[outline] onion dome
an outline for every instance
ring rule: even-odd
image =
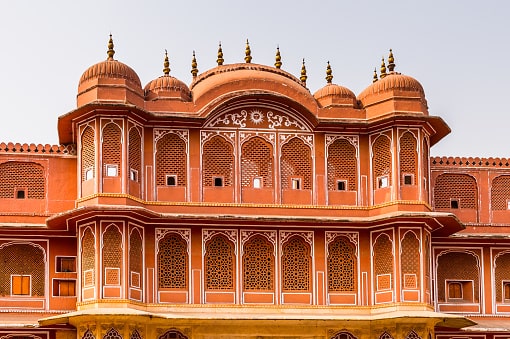
[[[356,97],[354,93],[349,89],[345,87],[332,83],[333,78],[332,71],[329,61],[328,60],[326,75],[327,84],[323,87],[316,91],[313,96],[319,103],[323,107],[335,105],[345,105],[354,106],[356,102]]]
[[[79,82],[79,93],[80,93],[86,90],[87,83],[97,80],[111,79],[122,79],[126,80],[126,84],[134,90],[141,93],[141,83],[140,79],[134,70],[130,67],[123,63],[113,59],[115,53],[112,35],[110,34],[107,53],[108,57],[105,61],[100,62],[88,68],[82,75]]]
[[[169,61],[167,51],[165,51],[164,67],[163,71],[164,75],[157,78],[149,82],[144,89],[146,100],[171,99],[178,99],[182,101],[191,101],[191,91],[185,83],[170,75]]]
[[[395,64],[392,51],[390,49],[390,54],[388,60],[388,68],[389,72],[386,72],[386,66],[383,58],[380,71],[380,78],[377,80],[377,74],[374,70],[374,78],[373,83],[360,93],[358,97],[364,107],[370,106],[388,98],[397,97],[401,100],[405,99],[419,102],[422,106],[422,111],[428,115],[424,89],[421,84],[414,78],[394,71]]]

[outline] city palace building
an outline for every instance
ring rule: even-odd
[[[144,86],[133,69],[114,58],[114,45],[110,36],[106,59],[86,69],[78,83],[77,108],[58,117],[59,146],[0,142],[0,339],[211,339],[215,338],[276,339],[497,339],[510,338],[510,159],[430,157],[430,149],[451,131],[441,117],[430,115],[423,87],[415,78],[396,72],[392,50],[371,83],[358,95],[335,82],[328,62],[325,85],[313,94],[306,86],[307,75],[304,61],[299,78],[283,70],[279,49],[273,66],[253,63],[248,41],[244,63],[225,64],[220,44],[216,67],[200,73],[194,54],[191,65],[192,82],[189,86],[170,75],[169,60],[165,55],[163,74]]]

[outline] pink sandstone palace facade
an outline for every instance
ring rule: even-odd
[[[162,76],[143,86],[134,70],[114,58],[114,45],[110,37],[106,60],[87,68],[79,82],[76,109],[58,117],[59,146],[0,143],[0,338],[48,339],[225,338],[390,339],[501,339],[510,337],[510,160],[495,158],[430,158],[429,149],[451,131],[441,118],[429,114],[423,88],[416,79],[396,72],[392,52],[371,84],[357,96],[347,88],[334,84],[331,68],[327,63],[325,86],[312,94],[306,86],[307,74],[304,64],[299,78],[283,70],[279,49],[274,67],[253,63],[247,42],[245,61],[237,64],[225,64],[220,44],[217,66],[200,74],[194,54],[191,65],[192,81],[189,86],[171,75],[167,56]]]

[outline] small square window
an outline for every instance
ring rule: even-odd
[[[450,208],[453,209],[458,209],[459,207],[459,200],[455,199],[451,199],[450,202]]]
[[[74,280],[54,280],[53,283],[53,296],[76,296],[76,281]]]
[[[403,181],[404,181],[404,185],[413,185],[413,175],[409,174],[404,174]]]
[[[213,186],[218,187],[223,187],[223,178],[221,177],[213,177]]]
[[[89,180],[93,178],[94,177],[94,173],[92,168],[89,168],[85,170],[85,180]]]
[[[117,165],[111,165],[107,164],[106,167],[106,176],[110,177],[114,177],[117,176],[118,170]]]
[[[510,200],[508,200],[507,203],[507,210],[510,210]]]
[[[11,278],[11,295],[29,296],[30,294],[31,276],[27,275],[28,276],[18,275],[12,275]]]
[[[25,194],[25,190],[23,189],[18,189],[16,192],[16,199],[25,199],[26,195]]]
[[[378,178],[378,188],[385,188],[389,186],[389,180],[388,176],[383,176]]]
[[[58,256],[57,258],[56,256],[56,264],[57,264],[56,268],[56,272],[76,272],[76,258],[74,257],[62,257]]]
[[[262,178],[258,177],[255,177],[253,180],[253,188],[261,188],[262,186]]]
[[[131,168],[130,171],[130,180],[134,181],[138,181],[138,171],[134,169]]]
[[[169,186],[176,186],[177,184],[177,179],[176,175],[167,175],[166,178],[166,185]]]
[[[346,191],[347,189],[347,181],[343,180],[337,180],[336,185],[337,183],[337,187],[336,187],[338,191]]]
[[[510,282],[508,281],[504,281],[503,284],[503,291],[504,301],[509,302],[510,302]]]
[[[301,179],[297,178],[292,178],[291,181],[291,185],[292,189],[296,189],[297,190],[301,189]]]

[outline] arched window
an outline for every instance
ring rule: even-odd
[[[118,228],[114,225],[109,225],[103,235],[103,247],[102,252],[104,275],[104,285],[121,285],[121,277],[123,276],[122,269],[123,265],[122,260],[123,255],[122,250],[122,235]]]
[[[0,164],[0,198],[34,199],[45,199],[45,179],[43,166],[30,162],[8,162]]]
[[[130,234],[129,257],[129,286],[136,288],[142,288],[143,264],[143,248],[142,237],[138,229],[133,229]]]
[[[222,235],[216,235],[206,243],[205,264],[205,278],[206,290],[235,290],[235,253],[234,244]]]
[[[496,293],[496,302],[510,302],[510,253],[507,252],[497,255],[494,263],[495,279],[495,283],[494,290]]]
[[[283,145],[281,151],[280,172],[281,170],[281,185],[282,189],[299,189],[312,190],[312,166],[311,149],[299,138],[295,137]]]
[[[274,249],[273,245],[264,236],[256,235],[246,242],[243,249],[243,289],[246,291],[274,291],[274,286],[275,266]]]
[[[122,175],[121,163],[122,155],[122,134],[121,130],[119,126],[113,123],[109,123],[103,128],[102,143],[102,152],[104,172],[104,176],[109,177],[114,177]]]
[[[0,257],[2,263],[0,273],[0,296],[34,296],[41,297],[45,295],[45,255],[43,250],[39,247],[29,244],[11,244],[0,248]]]
[[[188,287],[188,256],[187,243],[179,234],[173,233],[167,233],[158,243],[158,288],[163,289],[175,289],[186,290]]]
[[[434,204],[436,209],[477,209],[478,193],[476,180],[471,176],[463,174],[453,174],[447,173],[439,175],[436,179],[434,187]]]
[[[416,180],[418,179],[417,174],[418,157],[417,146],[417,141],[413,135],[413,134],[409,132],[405,132],[400,139],[399,166],[400,164],[400,181],[401,185],[415,185],[417,184]]]
[[[268,188],[273,187],[274,167],[273,150],[271,144],[259,137],[255,137],[242,144],[241,161],[241,186],[246,187],[260,188],[264,187]],[[256,181],[257,177],[260,181]]]
[[[116,329],[112,328],[103,336],[103,339],[122,339],[122,337]]]
[[[447,252],[441,254],[437,259],[437,279],[438,301],[443,302],[449,301],[452,302],[479,302],[479,270],[478,259],[473,253],[459,252]],[[448,294],[452,291],[452,295]]]
[[[402,240],[401,247],[401,277],[404,290],[405,289],[419,289],[421,280],[420,275],[420,243],[416,236],[414,232],[408,231]]]
[[[375,281],[376,290],[379,291],[389,290],[393,288],[393,262],[394,260],[392,248],[392,242],[386,234],[381,234],[377,239],[375,243],[373,248]]]
[[[510,210],[510,175],[502,175],[497,177],[492,180],[491,197],[491,210]]]
[[[187,163],[186,144],[184,140],[174,133],[168,133],[157,141],[156,146],[156,186],[187,186]]]
[[[129,143],[128,147],[129,149],[128,157],[129,161],[129,179],[136,182],[140,182],[139,174],[141,175],[142,152],[141,145],[141,136],[138,129],[133,127],[129,131]]]
[[[349,239],[343,236],[338,236],[335,240],[328,245],[328,256],[327,260],[328,278],[328,286],[329,292],[356,292],[357,271],[356,248]]]
[[[389,138],[383,135],[382,135],[377,138],[372,146],[372,160],[373,180],[373,184],[375,188],[384,188],[392,185],[392,170],[391,147],[391,143]]]
[[[82,286],[85,287],[93,286],[95,278],[95,238],[90,228],[87,228],[84,233],[82,240],[81,249],[82,253],[81,254],[82,282]]]
[[[332,191],[335,190],[342,190],[357,191],[357,166],[356,149],[347,139],[338,139],[328,146],[328,157],[327,161],[328,179],[328,190]]]
[[[157,339],[187,339],[187,337],[185,335],[178,331],[174,330],[171,330],[166,332]]]
[[[358,339],[350,333],[348,332],[343,331],[334,335],[331,339]]]
[[[282,263],[282,292],[311,291],[312,262],[310,245],[302,238],[298,236],[292,236],[282,247],[282,255],[281,259]]]
[[[95,339],[95,337],[91,331],[89,330],[87,330],[84,334],[82,338],[83,339]]]
[[[93,178],[95,171],[95,142],[94,129],[90,126],[85,128],[82,135],[81,140],[81,164],[82,182]]]
[[[234,154],[232,145],[220,136],[215,136],[209,140],[203,145],[202,168],[202,174],[203,186],[217,186],[219,187],[224,186],[226,187],[234,185]]]

